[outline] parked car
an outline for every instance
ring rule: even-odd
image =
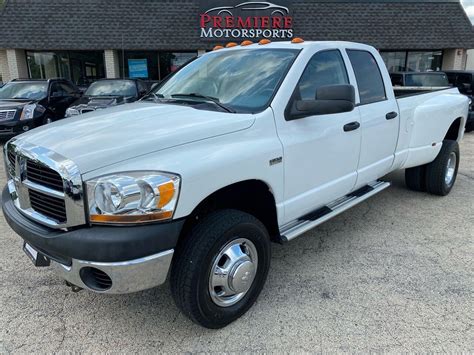
[[[71,105],[66,112],[66,117],[69,117],[93,111],[136,101],[149,91],[146,83],[139,79],[102,79],[93,83],[88,87],[83,96],[71,104]]]
[[[445,88],[450,86],[447,75],[443,72],[437,72],[434,71],[430,72],[398,72],[390,73],[391,80],[393,86],[412,87],[422,87],[431,88],[438,87]]]
[[[458,88],[461,93],[467,96],[471,99],[471,102],[469,114],[466,124],[466,131],[468,132],[474,130],[474,70],[469,71],[467,70],[464,71],[460,70],[454,70],[450,71],[445,71],[448,77],[449,83]]]
[[[64,79],[38,80],[26,79],[24,80],[13,80],[3,86],[0,90],[0,136],[10,136],[25,132],[31,129],[54,121],[63,118],[67,108],[71,103],[81,96],[77,87],[70,82]]]
[[[450,192],[455,182],[460,158],[459,142],[463,136],[469,101],[454,88],[420,92],[408,96],[394,91],[383,60],[375,47],[347,42],[308,42],[294,41],[259,45],[237,46],[206,53],[170,77],[152,93],[137,102],[87,114],[80,120],[63,120],[27,133],[9,141],[4,147],[8,184],[2,195],[2,207],[7,223],[24,239],[24,250],[36,266],[52,265],[74,290],[85,289],[102,293],[130,293],[163,284],[169,273],[172,293],[178,307],[195,322],[209,328],[220,328],[235,320],[248,310],[261,292],[269,271],[271,258],[270,242],[286,243],[390,186],[380,178],[395,170],[404,169],[408,188],[443,196]]]

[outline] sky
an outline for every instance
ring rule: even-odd
[[[474,24],[474,0],[461,0],[462,3],[472,23]]]

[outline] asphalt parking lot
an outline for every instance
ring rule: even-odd
[[[22,250],[22,242],[0,216],[0,352],[118,352],[256,352],[333,351],[368,352],[394,351],[393,352],[474,352],[474,227],[474,132],[466,135],[461,147],[461,163],[456,184],[450,195],[443,198],[407,191],[402,171],[387,176],[394,186],[286,245],[274,245],[271,270],[266,286],[257,302],[246,315],[226,328],[216,331],[201,328],[180,314],[173,302],[167,285],[140,293],[125,295],[99,295],[84,291],[73,293],[48,269],[35,269]],[[0,183],[5,186],[5,173],[1,162]]]

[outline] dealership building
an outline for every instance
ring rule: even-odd
[[[410,70],[416,71],[431,70],[464,69],[467,61],[467,50],[474,48],[474,30],[459,0],[363,0],[356,1],[340,0],[274,0],[270,2],[222,0],[184,0],[178,1],[154,0],[0,0],[0,80],[5,82],[15,78],[41,78],[66,77],[78,84],[86,84],[99,78],[138,77],[154,80],[160,80],[191,58],[213,48],[217,44],[246,40],[257,41],[264,38],[277,41],[300,37],[306,40],[345,40],[371,44],[381,52],[389,71]]]

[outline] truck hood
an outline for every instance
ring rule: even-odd
[[[136,102],[65,119],[53,123],[33,130],[17,137],[19,141],[23,141],[52,150],[70,159],[76,163],[82,173],[84,173],[145,154],[205,139],[246,129],[253,124],[255,117],[250,114],[236,114],[197,109],[186,106],[171,104],[161,104],[145,102]]]

